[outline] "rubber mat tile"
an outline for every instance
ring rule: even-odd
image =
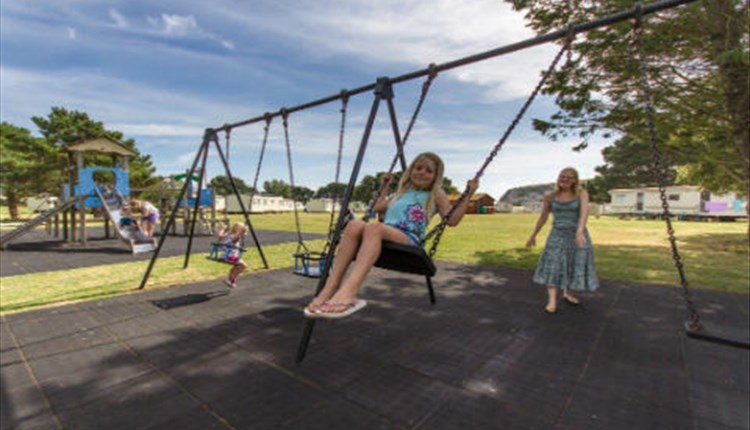
[[[358,354],[343,354],[324,352],[317,352],[307,357],[303,362],[296,364],[290,368],[298,377],[312,381],[325,389],[334,390],[339,390],[383,365],[382,361]]]
[[[690,408],[688,400],[689,387],[684,372],[676,362],[672,367],[664,366],[647,367],[641,364],[627,362],[628,357],[623,357],[618,360],[610,360],[606,362],[599,360],[594,360],[585,372],[581,385],[601,396],[610,398],[613,402],[624,399],[633,399],[642,398],[647,393],[651,403],[657,406],[678,410],[688,413]]]
[[[690,385],[691,391],[691,401],[693,412],[696,417],[713,421],[723,426],[750,429],[750,402],[746,392],[722,389],[713,385],[694,383]]]
[[[407,426],[413,426],[441,405],[457,390],[441,382],[434,380],[415,372],[395,366],[387,366],[367,373],[343,389],[343,393],[346,398],[377,414],[387,416],[394,422]]]
[[[158,377],[145,376],[134,380],[101,394],[94,400],[74,408],[61,411],[59,415],[65,429],[149,430],[166,429],[194,430],[207,429],[226,429],[217,418],[209,413],[198,400],[187,395],[177,387]]]
[[[52,315],[47,319],[30,319],[17,323],[12,318],[8,319],[14,334],[29,359],[36,357],[66,352],[112,342],[112,338],[100,327],[94,322],[78,314],[68,314]]]
[[[212,361],[176,369],[171,374],[178,383],[208,404],[237,428],[244,429],[276,429],[282,423],[301,414],[302,412],[311,408],[330,394],[270,366],[248,363],[241,353],[225,355]]]
[[[216,355],[235,348],[226,341],[210,334],[193,329],[187,330],[174,330],[170,332],[149,335],[127,340],[128,346],[144,360],[153,365],[160,368],[169,368],[201,359],[205,357],[212,357]]]
[[[490,358],[490,356],[476,353],[467,349],[453,348],[447,345],[435,344],[418,348],[409,353],[400,354],[396,363],[404,367],[437,379],[451,385],[459,385],[463,380],[468,378]]]
[[[118,345],[103,345],[38,359],[34,360],[30,364],[39,382],[56,408],[65,408],[95,396],[100,392],[150,372],[150,368]]]
[[[0,378],[0,428],[5,429],[52,429],[56,428],[53,414],[48,405],[42,391],[28,379],[28,375],[20,375],[26,371],[20,364],[4,368]]]
[[[286,422],[278,427],[279,430],[317,430],[321,429],[334,430],[397,430],[402,428],[395,423],[364,409],[355,404],[349,403],[333,397],[323,398],[322,404],[316,405],[313,409],[294,419]]]
[[[649,393],[648,399],[644,399],[644,395],[633,397],[625,393],[619,397],[603,393],[600,387],[591,388],[587,387],[578,387],[574,393],[569,407],[561,417],[558,428],[571,430],[584,428],[589,429],[617,430],[622,429],[656,430],[671,429],[692,429],[692,418],[687,404],[682,408],[676,409],[664,405],[672,402],[652,402],[653,393]],[[618,385],[618,381],[611,381],[612,386]]]
[[[524,430],[549,429],[553,428],[554,421],[539,414],[524,414],[510,405],[498,400],[471,393],[459,393],[437,409],[416,428],[427,430],[454,430],[458,429],[477,430]]]

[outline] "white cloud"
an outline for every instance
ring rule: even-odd
[[[325,2],[301,1],[272,15],[264,15],[254,10],[250,13],[228,8],[222,11],[227,19],[237,21],[267,33],[280,34],[279,40],[295,40],[306,54],[323,57],[344,56],[375,64],[392,63],[414,68],[423,68],[432,62],[440,64],[536,36],[524,24],[521,14],[512,11],[509,4],[492,0],[417,0],[406,2],[399,0],[386,0],[375,2],[368,0],[334,0]],[[489,101],[503,101],[523,97],[533,88],[542,70],[546,69],[558,48],[550,45],[507,55],[497,59],[478,63],[447,73],[455,79],[486,88],[485,98]]]
[[[235,46],[233,42],[228,40],[222,40],[221,43],[221,45],[227,49],[232,50],[236,49],[235,48]]]
[[[163,14],[161,16],[161,24],[163,24],[163,32],[168,35],[178,36],[201,35],[202,33],[194,17],[190,15],[186,16]]]
[[[126,28],[128,27],[128,23],[125,17],[119,12],[115,9],[110,7],[109,11],[109,15],[112,19],[117,27],[122,28]]]
[[[68,38],[72,40],[76,40],[77,38],[77,34],[76,29],[71,27],[67,27],[67,30]]]

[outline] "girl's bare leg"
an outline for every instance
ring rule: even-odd
[[[389,241],[404,244],[408,244],[409,240],[407,236],[399,230],[381,223],[367,224],[362,235],[362,240],[350,273],[346,280],[342,283],[340,287],[331,298],[332,305],[323,307],[324,312],[338,312],[342,311],[346,303],[351,303],[355,301],[359,289],[364,279],[379,257],[382,249],[382,245],[383,241]]]
[[[547,290],[548,294],[548,302],[545,309],[548,313],[552,313],[556,312],[557,300],[557,287],[548,286]]]
[[[342,236],[342,238],[333,262],[333,266],[325,285],[321,291],[311,302],[307,309],[314,310],[318,308],[327,300],[333,296],[349,266],[356,254],[362,240],[363,233],[367,224],[363,221],[359,220],[351,220],[347,225]]]

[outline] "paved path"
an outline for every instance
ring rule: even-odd
[[[132,254],[128,245],[116,238],[105,239],[104,227],[91,227],[89,231],[89,238],[85,246],[79,243],[68,243],[47,234],[41,228],[28,233],[9,245],[7,250],[0,251],[0,276],[12,276],[24,274],[68,269],[151,259],[153,253]],[[291,242],[297,243],[297,232],[275,231],[264,230],[255,232],[262,248],[269,245]],[[188,240],[187,236],[168,236],[158,256],[163,257],[184,255]],[[191,252],[210,252],[211,243],[216,241],[216,237],[206,236],[194,236]],[[326,235],[316,234],[304,234],[302,240],[325,239]],[[246,241],[246,247],[251,248],[256,246],[249,234]]]
[[[748,406],[750,395],[750,355],[747,351],[685,338],[681,328],[686,311],[674,288],[604,281],[599,292],[583,296],[583,307],[562,306],[553,317],[543,313],[544,292],[530,283],[530,272],[502,268],[441,263],[435,281],[438,303],[430,306],[423,278],[374,268],[362,293],[370,305],[347,320],[317,323],[306,360],[297,364],[294,358],[304,323],[300,309],[315,288],[315,279],[298,277],[285,270],[244,275],[231,293],[217,282],[141,292],[109,299],[5,316],[0,325],[0,429],[182,429],[381,429],[470,430],[493,429],[749,429]],[[705,318],[748,330],[748,297],[702,292],[694,296]],[[177,305],[166,311],[154,303]]]

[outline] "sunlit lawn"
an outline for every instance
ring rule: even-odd
[[[667,237],[663,221],[623,220],[611,217],[592,218],[588,224],[594,245],[598,272],[601,278],[670,285],[680,284]],[[724,223],[714,222],[675,222],[674,226],[687,278],[691,288],[702,288],[748,294],[750,289],[749,256],[745,222]],[[104,266],[1,278],[0,287],[0,312],[25,310],[48,304],[103,297],[137,290],[148,262],[141,261]],[[496,214],[492,215],[467,215],[459,227],[447,229],[438,248],[436,259],[475,264],[497,265],[525,269],[534,269],[550,226],[549,222],[538,239],[536,249],[526,249],[524,245],[537,219],[538,214]],[[227,266],[206,260],[203,254],[195,254],[188,269],[182,270],[182,257],[159,259],[150,278],[148,289],[158,288],[220,278],[226,275]],[[255,230],[275,230],[296,231],[293,214],[252,215],[251,221]],[[292,267],[296,243],[262,247],[271,269]],[[299,213],[302,232],[324,233],[328,231],[330,214],[309,214]],[[251,248],[249,261],[256,262],[251,270],[259,270],[257,251]],[[324,240],[306,243],[310,250],[320,250]],[[233,221],[242,218],[233,216]]]

